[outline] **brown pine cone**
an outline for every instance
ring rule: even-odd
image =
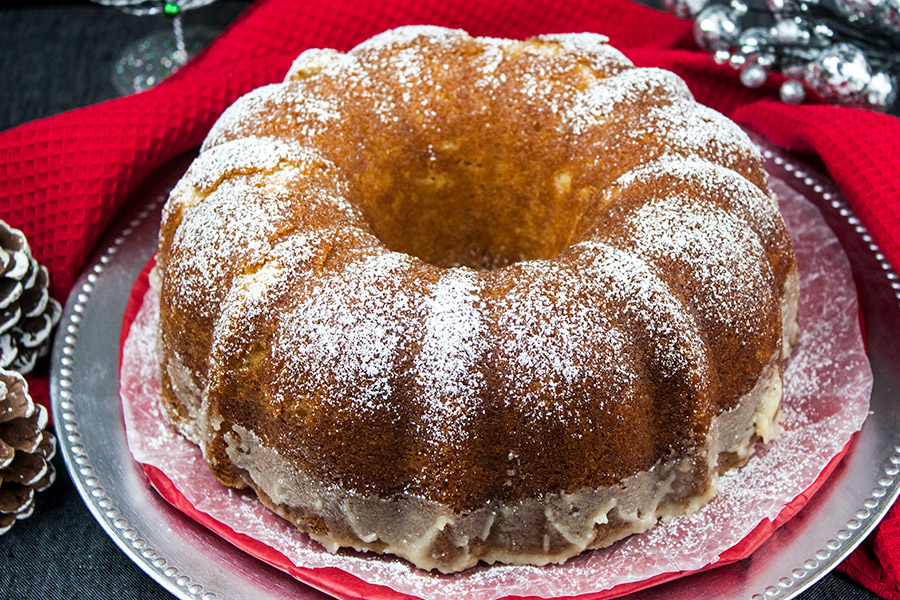
[[[17,520],[26,518],[32,514],[35,492],[45,490],[55,480],[55,470],[50,460],[56,451],[56,438],[46,429],[49,415],[44,407],[33,402],[28,393],[27,383],[19,373],[0,369],[0,535],[8,531]]]
[[[10,227],[0,219],[0,368],[7,368],[26,374],[33,369],[38,359],[49,352],[52,330],[62,314],[61,304],[50,297],[47,289],[49,281],[48,271],[33,258],[25,236],[21,231]]]

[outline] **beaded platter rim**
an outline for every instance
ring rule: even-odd
[[[56,336],[51,359],[51,400],[60,451],[73,481],[90,512],[120,549],[145,572],[175,596],[187,600],[210,600],[243,596],[247,583],[263,585],[254,572],[267,568],[266,577],[276,580],[265,592],[269,598],[295,598],[307,591],[310,597],[321,597],[317,592],[236,549],[169,506],[144,482],[142,473],[132,461],[126,445],[118,395],[118,334],[125,303],[135,278],[154,251],[160,211],[170,189],[193,157],[182,157],[161,168],[161,183],[135,191],[137,207],[118,221],[98,247],[70,293]],[[803,553],[779,558],[778,565],[742,575],[743,586],[734,596],[754,600],[793,598],[829,572],[871,532],[900,494],[900,435],[872,425],[869,418],[854,443],[867,434],[881,452],[866,478],[870,483],[854,502],[829,521],[831,528]],[[767,171],[780,176],[803,195],[813,200],[840,238],[857,273],[859,259],[865,260],[869,277],[889,296],[900,322],[900,278],[835,185],[825,176],[793,155],[750,133],[765,158]],[[646,590],[650,597],[662,593],[671,598],[682,584],[688,597],[693,597],[684,582],[703,576],[715,582],[717,572],[740,567],[744,561]],[[110,463],[109,455],[115,454],[134,467],[130,470]],[[221,571],[221,560],[236,565],[232,571]],[[212,541],[199,548],[195,539],[198,535]],[[99,434],[96,425],[121,429]],[[872,403],[880,388],[877,373]],[[899,409],[889,416],[900,422]],[[790,536],[783,527],[775,536]],[[848,242],[858,247],[854,253],[847,248]],[[148,514],[135,510],[137,505],[149,510]],[[844,462],[853,462],[853,449]],[[178,528],[165,521],[178,520]]]

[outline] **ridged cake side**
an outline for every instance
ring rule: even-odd
[[[163,407],[171,422],[201,447],[212,471],[227,485],[254,487],[261,499],[332,550],[344,546],[398,554],[423,568],[454,572],[482,562],[553,563],[652,526],[658,519],[691,511],[714,495],[718,471],[746,461],[756,441],[776,431],[783,359],[796,335],[797,275],[791,245],[754,146],[733,122],[695,103],[681,80],[666,71],[635,68],[600,35],[551,35],[522,42],[482,38],[431,26],[388,31],[345,53],[311,50],[298,57],[285,83],[262,88],[237,101],[211,130],[200,156],[173,192],[164,212],[159,254]]]

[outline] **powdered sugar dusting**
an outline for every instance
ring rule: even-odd
[[[627,69],[610,77],[598,81],[589,87],[582,93],[577,95],[567,115],[567,121],[573,135],[578,136],[608,119],[623,102],[633,102],[642,95],[653,93],[674,98],[692,99],[692,95],[683,80],[672,72],[653,68],[642,69]]]
[[[261,87],[243,96],[223,112],[211,129],[203,143],[201,152],[235,138],[255,136],[260,124],[268,121],[276,108],[284,114],[280,117],[298,129],[296,133],[297,137],[313,138],[341,119],[341,115],[335,103],[323,97],[315,97],[302,94],[298,84],[273,84]]]
[[[330,49],[310,48],[301,53],[293,62],[285,78],[285,81],[300,79],[314,75],[322,70],[336,60],[339,60],[343,53]]]
[[[286,163],[302,164],[307,167],[325,160],[314,151],[293,142],[267,137],[259,138],[250,136],[233,140],[211,148],[199,155],[173,189],[166,207],[166,218],[177,209],[183,211],[200,202],[214,190],[222,180],[235,175],[247,175],[273,171]]]
[[[668,377],[686,369],[694,371],[698,387],[705,388],[709,375],[705,367],[708,363],[708,350],[704,342],[696,333],[699,329],[694,317],[647,262],[630,253],[598,241],[587,241],[576,244],[575,249],[585,251],[588,262],[586,268],[589,281],[630,319],[638,322],[640,330],[646,331],[651,341],[650,350],[655,360],[662,368],[661,375]]]
[[[224,178],[237,173],[248,173],[274,170],[282,162],[290,162],[313,163],[325,160],[313,150],[294,142],[270,138],[247,137],[230,141],[200,154],[191,165],[184,177],[180,180],[178,185],[191,185],[202,193],[209,193]]]
[[[628,135],[634,138],[654,138],[662,141],[666,147],[667,152],[687,156],[700,152],[702,154],[745,159],[749,156],[757,162],[762,160],[758,150],[750,141],[746,133],[735,123],[717,111],[685,98],[681,98],[670,105],[650,108],[645,118],[635,123]]]
[[[433,440],[434,445],[447,445],[451,440],[464,445],[469,422],[479,414],[477,408],[478,396],[483,383],[483,376],[475,367],[488,349],[478,293],[479,282],[468,269],[448,270],[433,288],[432,294],[424,302],[424,336],[420,350],[415,359],[416,382],[421,388],[421,397],[424,401],[423,426],[426,430],[421,433],[426,439]]]
[[[539,40],[558,42],[566,51],[578,54],[592,54],[596,53],[623,56],[618,50],[609,45],[609,40],[608,36],[593,32],[582,32],[580,33],[546,34],[538,36]]]
[[[764,194],[747,179],[731,169],[703,159],[670,155],[662,155],[656,160],[646,165],[642,165],[620,176],[609,189],[624,188],[636,182],[649,181],[662,176],[669,176],[684,182],[688,182],[713,195],[726,199],[727,207],[734,215],[743,219],[752,227],[761,240],[775,239],[782,234],[783,227],[782,222],[777,213],[771,210],[772,198]]]
[[[290,220],[299,202],[312,211],[331,214],[346,226],[359,223],[359,213],[346,199],[347,189],[332,165],[313,152],[290,142],[280,142],[266,138],[248,138],[228,142],[204,152],[174,190],[164,212],[164,221],[174,216],[173,211],[180,207],[184,214],[172,240],[172,250],[179,258],[167,267],[176,297],[190,301],[200,317],[213,318],[217,303],[211,306],[207,299],[221,299],[226,283],[240,265],[262,264],[267,261],[283,235],[295,226]],[[314,177],[321,178],[323,173],[328,177],[326,184],[313,187],[305,186],[297,193],[298,183]]]
[[[266,254],[266,262],[257,269],[236,278],[223,305],[224,310],[216,325],[215,339],[226,346],[213,349],[213,357],[234,355],[239,349],[231,344],[247,329],[247,323],[265,319],[274,298],[289,292],[290,286],[298,284],[296,274],[310,270],[309,262],[321,253],[328,242],[335,237],[335,231],[327,229],[298,232],[279,242]]]
[[[355,390],[358,409],[363,411],[385,409],[392,391],[392,380],[397,353],[406,337],[406,322],[414,319],[416,299],[399,282],[399,275],[411,262],[410,258],[399,253],[381,252],[352,262],[344,271],[325,277],[294,307],[284,315],[273,342],[273,356],[275,361],[284,361],[286,374],[291,379],[306,382],[304,393],[320,394],[323,402],[328,403],[330,398],[340,403],[349,389]],[[288,395],[294,386],[288,386]]]
[[[558,43],[564,51],[587,59],[589,66],[597,72],[601,73],[633,66],[632,62],[617,49],[609,45],[609,37],[600,34],[588,32],[580,33],[550,34],[539,36],[538,40]]]
[[[522,412],[524,427],[548,421],[574,424],[578,422],[583,402],[591,403],[594,410],[615,411],[615,405],[602,405],[606,397],[623,403],[628,401],[639,367],[635,364],[626,336],[602,304],[602,291],[591,286],[590,277],[574,277],[557,263],[532,261],[515,266],[515,285],[505,292],[496,304],[496,327],[504,334],[494,336],[500,366],[496,374],[505,388],[503,396],[512,410]],[[608,393],[584,394],[580,390],[596,381],[603,381]],[[572,435],[579,435],[574,426]]]
[[[481,87],[494,86],[498,85],[498,80],[494,76],[499,65],[504,61],[506,48],[510,43],[506,40],[500,40],[486,37],[483,41],[483,51],[475,67],[481,75],[475,82],[475,87]]]
[[[704,566],[702,560],[713,560],[724,548],[723,540],[739,540],[761,519],[774,520],[788,500],[815,481],[819,472],[861,426],[867,415],[872,383],[872,377],[860,332],[855,287],[849,265],[838,241],[816,208],[800,196],[784,181],[772,178],[771,185],[781,202],[782,211],[793,241],[800,273],[800,339],[786,365],[783,434],[772,443],[759,449],[745,466],[722,477],[718,496],[694,515],[683,517],[628,540],[621,547],[621,556],[605,561],[605,566],[613,569],[640,561],[650,553],[661,555],[673,552],[664,570],[696,569]]]
[[[630,237],[638,255],[652,261],[675,260],[689,272],[691,279],[704,293],[706,300],[696,306],[707,322],[715,322],[735,328],[731,333],[754,331],[752,317],[758,312],[753,309],[772,294],[772,274],[768,270],[768,262],[758,237],[730,212],[691,197],[676,196],[658,200],[648,201],[627,218],[627,230],[633,232]]]
[[[429,25],[412,25],[391,29],[374,36],[354,47],[351,52],[355,54],[364,53],[371,50],[379,51],[409,45],[415,41],[423,41],[429,44],[436,45],[446,44],[468,36],[465,31],[458,29],[450,29],[442,27]]]
[[[239,252],[244,261],[261,262],[270,248],[270,239],[279,231],[278,223],[288,211],[286,204],[291,200],[287,193],[269,193],[244,179],[224,181],[202,202],[190,208],[173,238],[173,248],[191,248],[181,253],[180,260],[168,266],[171,282],[178,297],[187,299],[222,298],[222,283],[228,279],[233,267],[232,254]],[[207,302],[199,302],[196,310],[207,311],[216,309]],[[243,200],[240,210],[233,210],[237,198]],[[214,318],[218,316],[203,312],[197,317]]]

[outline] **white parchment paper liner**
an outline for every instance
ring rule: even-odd
[[[857,298],[848,260],[817,209],[783,182],[772,177],[771,184],[779,199],[795,248],[801,275],[800,338],[785,371],[784,432],[775,442],[757,452],[745,466],[722,477],[719,494],[696,514],[671,521],[606,549],[588,552],[561,565],[540,568],[511,566],[478,567],[452,576],[424,572],[397,558],[351,553],[331,554],[267,509],[251,494],[223,487],[209,472],[198,449],[174,432],[165,422],[158,408],[156,341],[158,298],[150,290],[124,344],[121,391],[129,446],[136,461],[159,468],[195,508],[232,528],[276,549],[300,567],[335,567],[367,581],[428,600],[488,600],[513,595],[551,598],[592,593],[666,573],[697,570],[716,561],[719,554],[741,541],[764,519],[773,520],[785,506],[809,487],[861,426],[868,413],[872,377],[859,328]]]

